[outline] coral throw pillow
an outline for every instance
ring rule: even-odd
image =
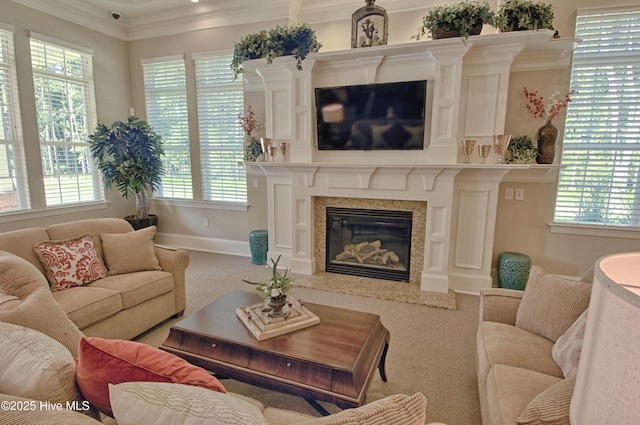
[[[107,271],[98,254],[94,234],[86,233],[78,237],[61,241],[47,241],[36,244],[34,250],[44,267],[53,291],[61,291],[72,287],[85,285],[99,279],[106,277]]]
[[[205,370],[190,363],[172,354],[138,342],[119,340],[110,340],[94,337],[83,337],[80,341],[77,361],[76,380],[82,395],[94,406],[103,413],[113,417],[109,396],[109,384],[118,384],[126,382],[160,382],[177,383],[201,387],[220,392],[226,392],[224,386],[214,377]]]

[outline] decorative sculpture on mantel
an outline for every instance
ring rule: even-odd
[[[352,18],[352,48],[366,47],[382,45],[386,45],[388,36],[388,16],[385,9],[374,4],[376,0],[365,0],[366,5],[353,13]]]

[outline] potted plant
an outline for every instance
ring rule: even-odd
[[[266,265],[271,271],[266,281],[258,282],[253,282],[243,279],[244,282],[255,286],[258,293],[265,301],[265,305],[271,308],[268,315],[272,317],[279,317],[283,315],[282,309],[286,303],[286,298],[289,294],[293,286],[293,278],[289,273],[288,268],[282,273],[276,269],[281,257],[280,255],[276,260],[271,259],[271,265]]]
[[[553,5],[529,0],[506,0],[500,7],[496,15],[496,26],[501,32],[530,30],[549,29],[554,30],[553,23],[554,16]],[[560,37],[556,30],[554,38]]]
[[[538,154],[537,148],[533,145],[531,137],[524,135],[513,136],[507,148],[507,154],[505,157],[505,163],[526,164],[532,163],[536,158]]]
[[[134,116],[129,116],[126,122],[118,121],[114,122],[110,128],[99,122],[95,131],[89,137],[91,153],[102,175],[104,184],[107,189],[115,186],[126,199],[133,194],[136,199],[136,215],[124,217],[137,229],[151,225],[157,225],[157,216],[149,215],[149,189],[156,190],[160,185],[164,169],[161,158],[164,154],[162,139],[149,125],[146,121],[141,120]]]
[[[423,18],[423,23],[422,27],[418,28],[418,34],[412,38],[418,40],[428,34],[434,39],[454,37],[462,37],[465,39],[472,35],[476,35],[480,34],[483,24],[495,25],[495,13],[486,0],[473,0],[471,1],[465,1],[452,5],[438,5],[431,9]]]
[[[235,76],[241,71],[240,65],[246,60],[261,58],[267,58],[267,63],[270,65],[275,57],[291,55],[298,61],[296,65],[298,70],[302,69],[301,62],[306,58],[309,53],[317,53],[322,46],[317,40],[315,32],[308,24],[302,24],[291,26],[277,26],[268,31],[263,31],[245,36],[238,43],[234,43],[234,53],[231,65]]]
[[[298,70],[302,70],[301,62],[310,53],[317,53],[323,45],[317,41],[315,32],[308,24],[302,24],[293,26],[276,26],[269,31],[269,50],[267,58],[267,62],[271,64],[274,57],[292,55],[297,61],[296,66]]]
[[[231,66],[236,77],[240,71],[240,66],[243,61],[247,60],[263,58],[267,57],[268,53],[268,35],[267,31],[259,31],[261,32],[249,34],[241,38],[240,42],[234,43],[234,52]]]

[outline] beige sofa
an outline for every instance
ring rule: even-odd
[[[569,341],[572,331],[578,320],[582,323],[590,299],[592,275],[588,273],[579,281],[565,279],[545,273],[541,268],[533,266],[525,291],[495,288],[481,290],[480,299],[480,321],[477,336],[477,372],[483,425],[548,424],[568,424],[569,405],[575,382],[575,375],[564,377],[569,365],[556,362],[554,344],[573,343],[575,349],[576,341]]]
[[[187,251],[153,247],[151,255],[155,254],[160,270],[139,271],[108,276],[83,286],[79,286],[60,291],[52,292],[53,296],[72,322],[86,335],[112,339],[131,339],[172,316],[178,316],[183,313],[186,305],[185,286],[185,272],[189,262],[189,256]],[[134,230],[126,220],[113,218],[90,219],[53,225],[45,228],[30,228],[0,234],[0,250],[11,253],[26,260],[38,269],[43,276],[47,275],[45,268],[34,250],[35,245],[41,242],[67,240],[89,232],[95,236],[96,251],[104,263],[105,258],[101,238],[101,234],[118,235],[130,233]],[[45,279],[43,285],[47,285]]]

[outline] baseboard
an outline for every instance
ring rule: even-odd
[[[248,241],[247,242],[214,238],[180,235],[176,234],[158,233],[155,240],[156,244],[191,250],[241,256],[250,257],[251,253]]]

